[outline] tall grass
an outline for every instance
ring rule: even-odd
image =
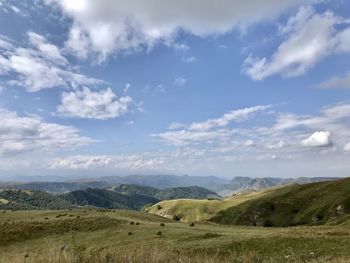
[[[249,263],[256,263],[263,262],[261,258],[256,254],[252,252],[248,253],[245,255],[223,255],[218,252],[218,253],[213,254],[204,250],[201,254],[188,254],[184,251],[170,249],[162,247],[151,247],[147,246],[135,247],[130,247],[126,249],[116,248],[112,248],[104,249],[91,247],[87,248],[72,244],[70,247],[66,246],[62,246],[52,245],[43,250],[45,253],[37,252],[27,252],[9,256],[3,255],[0,260],[0,263],[24,263],[107,263],[118,262],[123,263],[208,263],[236,262]]]
[[[73,244],[70,247],[54,245],[49,245],[43,252],[27,252],[9,256],[3,255],[0,259],[0,263],[64,263],[154,263],[225,263],[223,262],[240,263],[287,262],[291,263],[302,262],[314,262],[323,263],[327,262],[344,263],[349,262],[347,258],[338,257],[308,258],[297,256],[292,254],[280,259],[273,258],[267,259],[260,256],[256,253],[252,251],[240,254],[226,254],[228,253],[221,254],[219,249],[216,253],[204,250],[199,253],[187,253],[186,251],[176,250],[160,247],[152,247],[148,246],[121,248],[110,248],[106,249],[91,247],[87,248]]]

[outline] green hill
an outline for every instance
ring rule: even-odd
[[[155,196],[157,198],[163,200],[167,200],[184,198],[195,199],[221,199],[221,196],[214,192],[205,188],[197,186],[191,186],[187,187],[180,187],[170,188],[163,190],[159,191]]]
[[[285,226],[340,223],[346,216],[350,214],[350,178],[335,181],[304,184],[295,184],[276,187],[261,191],[244,194],[239,194],[220,200],[205,200],[183,199],[163,201],[148,208],[148,212],[167,217],[172,219],[175,215],[185,222],[196,221],[210,221],[221,224],[261,225],[262,226]]]
[[[242,194],[227,198],[219,200],[205,199],[200,200],[192,199],[187,199],[165,200],[158,203],[152,206],[147,208],[148,212],[151,213],[171,218],[175,215],[181,218],[183,222],[199,221],[203,221],[208,220],[219,212],[249,200],[258,198],[266,194],[272,190],[267,190],[259,192],[252,192],[248,194]]]
[[[106,190],[110,190],[124,195],[141,195],[150,196],[154,197],[160,190],[156,188],[152,187],[138,185],[132,184],[121,184],[109,188]]]
[[[302,225],[335,223],[345,216],[350,213],[350,178],[328,182],[323,182],[300,185],[295,184],[279,188],[264,195],[259,198],[246,201],[220,212],[210,220],[217,223],[226,224],[260,225],[269,226],[289,226]]]
[[[140,195],[147,196],[155,198],[159,200],[168,200],[185,198],[196,199],[208,199],[206,198],[215,199],[220,199],[221,197],[216,193],[212,191],[205,188],[199,186],[177,187],[163,189],[159,189],[152,187],[143,186],[132,184],[123,184],[115,186],[108,189],[121,194],[131,196],[136,195]]]
[[[81,206],[91,206],[107,208],[124,209],[134,209],[138,210],[147,204],[152,204],[157,202],[160,200],[153,197],[138,194],[128,195],[121,194],[113,191],[102,189],[92,189],[90,188],[86,190],[81,190],[73,191],[69,193],[61,195],[60,197],[70,203]]]
[[[29,209],[64,209],[69,208],[73,206],[62,199],[45,192],[38,191],[18,190],[0,190],[0,209],[28,210]]]

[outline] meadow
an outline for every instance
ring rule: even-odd
[[[0,211],[0,262],[106,262],[350,262],[350,226],[347,222],[337,225],[289,227],[283,228],[217,225],[213,223],[204,222],[191,224],[172,220],[144,212],[121,210],[90,209],[68,210]]]

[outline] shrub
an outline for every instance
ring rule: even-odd
[[[273,227],[274,225],[272,221],[268,219],[265,220],[263,225],[265,226],[263,227]]]
[[[136,222],[136,225],[140,225],[140,222]]]
[[[160,210],[162,209],[162,206],[161,205],[157,205],[157,209]]]
[[[132,235],[132,232],[128,232],[128,235]]]
[[[323,215],[319,214],[316,215],[317,221],[319,221],[321,220],[325,217]]]
[[[163,227],[165,226],[165,223],[160,223],[160,226]]]
[[[131,220],[130,225],[134,225],[135,223],[136,222],[132,221]]]
[[[180,221],[181,217],[180,217],[176,215],[174,215],[173,218],[173,220],[178,221]]]
[[[193,222],[189,224],[190,227],[194,227],[194,223]]]
[[[156,235],[162,235],[162,232],[160,231],[158,231]]]

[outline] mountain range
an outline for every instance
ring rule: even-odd
[[[139,210],[146,205],[158,203],[162,200],[189,198],[194,199],[220,199],[221,197],[214,192],[198,186],[179,187],[164,189],[160,189],[149,187],[134,185],[118,185],[108,189],[88,188],[85,190],[76,190],[60,195],[56,195],[41,191],[35,190],[5,189],[0,190],[0,209],[65,209],[73,207],[82,207],[82,206],[103,208],[116,209],[128,209]]]
[[[25,182],[0,182],[0,188],[35,190],[43,191],[55,194],[61,194],[77,190],[84,190],[91,188],[107,189],[119,185],[134,185],[152,187],[158,189],[164,189],[178,187],[198,186],[206,188],[222,196],[228,196],[236,193],[250,191],[255,191],[277,186],[295,183],[301,184],[324,181],[331,181],[339,178],[316,177],[282,178],[264,177],[260,178],[240,177],[234,177],[230,179],[212,176],[191,176],[185,175],[181,176],[173,175],[130,175],[128,176],[113,176],[94,178],[84,178],[55,182],[49,181],[45,181],[40,176],[41,181]]]

